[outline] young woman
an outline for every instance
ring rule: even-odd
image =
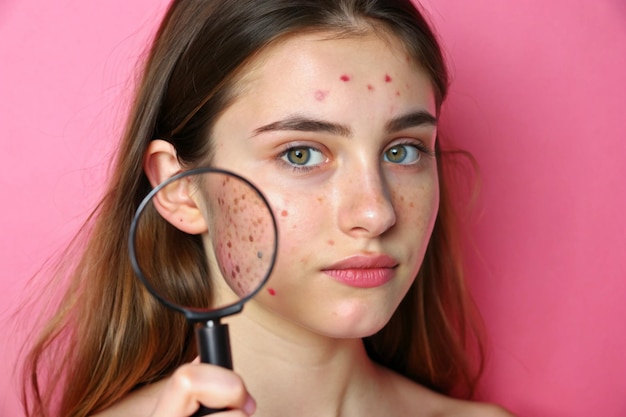
[[[55,316],[31,351],[26,364],[26,409],[29,416],[190,416],[200,405],[228,410],[219,415],[296,416],[505,416],[499,407],[454,399],[446,394],[471,392],[477,377],[466,345],[474,339],[471,311],[463,286],[450,205],[445,189],[443,159],[437,139],[437,122],[448,81],[440,49],[428,24],[409,0],[174,0],[170,7],[152,45],[107,193],[84,230],[85,242],[78,261],[69,268],[70,286]],[[267,195],[279,222],[280,240],[278,259],[271,280],[272,292],[262,292],[245,306],[243,313],[229,318],[235,372],[197,361],[192,329],[179,314],[164,308],[145,291],[130,266],[126,248],[130,222],[140,201],[154,186],[177,173],[207,165],[228,169],[252,180]],[[164,272],[177,268],[195,274],[199,260],[189,256],[189,248],[197,247],[198,238],[174,228],[161,217],[154,217],[151,229],[169,256],[155,266]],[[204,289],[183,287],[181,294],[197,303],[210,297]]]

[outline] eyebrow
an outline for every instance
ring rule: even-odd
[[[254,130],[254,136],[265,132],[276,131],[290,131],[317,132],[328,133],[349,138],[353,134],[349,127],[341,124],[314,119],[302,116],[294,115],[281,120],[264,125]],[[394,133],[411,127],[430,126],[436,126],[437,122],[437,118],[430,113],[424,110],[420,110],[393,119],[386,123],[385,127],[386,133]]]
[[[387,133],[392,133],[413,127],[428,126],[436,127],[437,123],[437,118],[426,110],[419,110],[421,111],[412,112],[391,120],[387,123],[385,128]]]

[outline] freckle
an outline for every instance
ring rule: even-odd
[[[412,202],[408,205],[412,208],[414,208],[414,203]]]
[[[350,81],[351,77],[349,75],[345,74],[344,74],[340,76],[340,80],[344,82],[346,82]]]
[[[277,295],[276,294],[276,291],[272,288],[268,288],[268,293],[273,296]]]
[[[392,81],[392,79],[387,73],[385,76],[385,82],[388,83]]]
[[[322,197],[318,197],[317,200],[320,204],[321,203],[324,201],[324,198]]]
[[[335,243],[334,240],[328,240],[328,244],[331,246],[334,246]]]
[[[374,87],[370,84],[368,84],[367,87],[369,91],[373,91],[374,89]]]
[[[317,90],[314,95],[316,100],[319,101],[324,101],[329,92],[327,91]]]
[[[281,212],[281,216],[284,217],[288,216],[288,211],[286,210],[282,210]]]

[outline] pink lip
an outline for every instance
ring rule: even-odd
[[[340,282],[353,287],[364,288],[371,288],[380,286],[390,281],[393,277],[395,273],[394,268],[399,264],[396,260],[386,255],[374,255],[370,256],[358,255],[343,260],[323,269],[323,272]]]

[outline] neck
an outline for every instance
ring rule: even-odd
[[[361,399],[365,393],[371,392],[381,380],[379,369],[367,356],[361,339],[337,339],[313,333],[293,323],[283,323],[276,325],[275,319],[263,320],[258,311],[244,312],[228,320],[231,336],[234,368],[243,378],[250,392],[257,401],[258,407],[257,416],[306,415],[327,416],[354,415],[356,410],[360,408]]]

